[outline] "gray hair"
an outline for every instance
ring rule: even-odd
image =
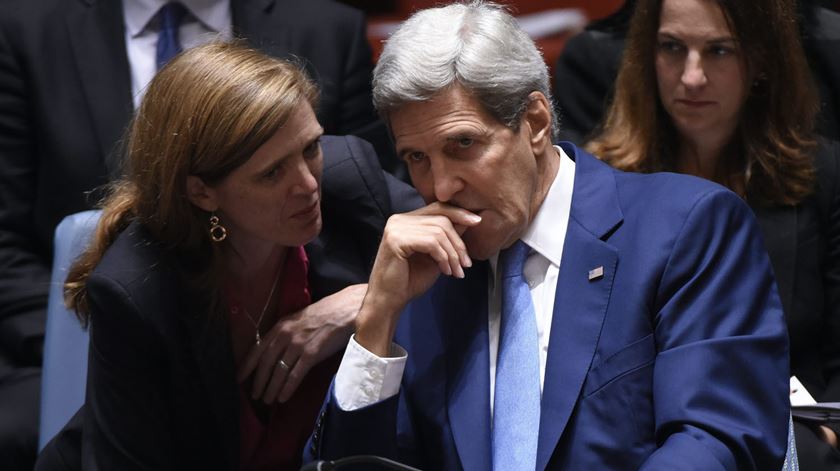
[[[474,95],[491,115],[514,132],[518,132],[522,115],[529,104],[529,94],[535,91],[541,92],[548,101],[552,116],[552,139],[557,137],[557,120],[550,91],[548,69],[539,50],[529,36],[521,30],[516,20],[500,5],[482,1],[471,1],[418,11],[403,23],[386,42],[373,74],[373,99],[375,107],[387,123],[390,112],[407,103],[427,100],[456,82]]]

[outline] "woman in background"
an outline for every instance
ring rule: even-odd
[[[784,0],[639,0],[633,16],[611,106],[597,136],[587,145],[587,150],[620,169],[645,172],[668,171],[687,173],[718,182],[743,197],[757,215],[776,276],[791,339],[791,371],[817,401],[840,401],[840,169],[840,144],[815,138],[814,126],[818,103],[800,41],[793,1]],[[838,469],[840,458],[837,444],[838,428],[795,422],[797,449],[802,469]]]
[[[189,50],[171,61],[151,82],[127,137],[127,176],[112,186],[91,246],[72,267],[66,283],[67,302],[90,327],[90,352],[86,403],[82,410],[81,469],[187,469],[298,470],[303,448],[351,331],[384,224],[390,211],[389,189],[403,189],[398,182],[387,182],[374,154],[356,138],[324,138],[314,113],[318,90],[298,67],[235,44],[215,43]],[[398,205],[412,205],[411,191],[401,193]],[[52,446],[62,454],[61,433]],[[50,465],[39,462],[39,469],[51,469]]]

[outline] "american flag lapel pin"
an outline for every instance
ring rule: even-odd
[[[589,281],[593,281],[604,277],[604,270],[603,266],[599,266],[590,270],[588,273],[588,277]]]

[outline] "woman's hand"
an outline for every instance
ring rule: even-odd
[[[264,336],[263,341],[251,349],[237,374],[237,380],[241,383],[254,372],[252,398],[262,398],[264,403],[284,402],[292,396],[306,375],[312,367],[345,347],[353,330],[355,319],[367,289],[367,283],[350,286],[311,305],[296,313],[279,320]]]

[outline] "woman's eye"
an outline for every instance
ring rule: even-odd
[[[735,51],[731,48],[723,46],[713,46],[709,49],[710,53],[716,56],[726,56],[731,54]]]
[[[280,169],[279,167],[275,167],[264,174],[264,178],[270,180],[274,179],[278,177],[280,173]]]
[[[319,138],[307,146],[304,150],[304,155],[308,157],[312,157],[317,156],[318,152],[320,149],[320,138]]]
[[[668,40],[659,42],[659,50],[670,53],[677,53],[682,51],[682,45],[675,41]]]

